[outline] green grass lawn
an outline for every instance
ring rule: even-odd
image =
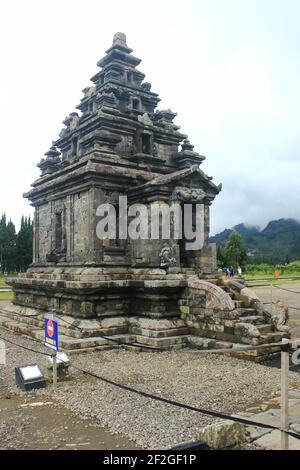
[[[0,290],[0,301],[11,301],[13,299],[13,295],[12,291],[5,292],[1,292]]]
[[[250,274],[244,273],[243,276],[244,277],[248,279],[255,279],[268,278],[272,278],[274,277],[274,273],[252,273]],[[293,272],[286,274],[287,273],[283,273],[279,276],[282,277],[299,277],[300,279],[300,273],[298,272]]]
[[[269,286],[272,282],[272,285],[289,284],[298,284],[300,283],[300,279],[296,280],[292,280],[276,279],[278,280],[273,279],[272,281],[264,281],[256,280],[256,278],[251,278],[254,279],[250,281],[246,281],[246,285],[247,287],[264,286],[264,285]],[[265,277],[270,277],[268,276],[267,276]]]

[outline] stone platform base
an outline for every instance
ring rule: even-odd
[[[267,314],[258,298],[241,283],[236,280],[230,281],[216,275],[212,275],[200,278],[194,271],[188,268],[173,270],[154,269],[92,268],[77,269],[68,267],[62,268],[45,266],[32,268],[26,273],[8,281],[13,286],[14,300],[0,314],[0,325],[13,331],[42,340],[44,336],[44,316],[52,314],[59,320],[60,338],[60,348],[69,353],[95,350],[119,346],[118,341],[127,344],[135,350],[139,347],[143,350],[167,350],[188,347],[195,349],[230,348],[234,345],[261,345],[279,342],[283,337],[288,336],[287,330],[279,331],[271,318]],[[270,346],[265,350],[236,352],[238,357],[261,361],[280,351]]]
[[[128,350],[153,352],[186,348],[194,349],[220,349],[245,346],[245,344],[192,335],[182,320],[177,318],[165,320],[142,319],[134,316],[127,318],[125,322],[123,317],[106,319],[101,321],[97,319],[83,320],[68,316],[55,315],[59,322],[59,348],[69,354],[89,352],[120,347],[121,342]],[[12,331],[44,342],[44,312],[39,312],[35,309],[16,306],[11,303],[0,309],[0,326]],[[262,350],[233,353],[227,355],[258,362],[262,362],[279,353],[281,348],[273,346]]]

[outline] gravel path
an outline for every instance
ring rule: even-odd
[[[280,387],[280,369],[224,356],[183,352],[139,353],[111,350],[72,356],[71,359],[73,364],[123,384],[129,385],[141,390],[192,405],[228,413],[238,413],[272,396]],[[156,449],[167,448],[177,443],[195,438],[200,427],[212,422],[212,418],[199,413],[181,409],[124,391],[71,369],[72,378],[70,382],[60,383],[56,395],[58,402],[84,418],[93,420],[95,424],[106,427],[113,433],[118,433],[131,439],[141,447]],[[42,365],[44,357],[8,345],[7,366],[0,366],[0,393],[5,391],[16,392],[13,371],[15,365],[35,361]],[[0,335],[30,347],[45,351],[44,347],[0,328]],[[300,374],[293,371],[290,375],[290,386],[300,388]],[[53,397],[52,388],[37,391],[37,396],[49,395]]]

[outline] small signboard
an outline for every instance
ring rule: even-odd
[[[58,350],[58,324],[56,320],[49,318],[45,318],[45,345],[55,350]]]

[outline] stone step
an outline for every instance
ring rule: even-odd
[[[257,315],[247,315],[240,317],[239,321],[242,323],[251,323],[256,325],[259,324],[264,324],[264,318]]]
[[[69,354],[73,354],[83,352],[88,352],[105,349],[119,347],[118,342],[123,343],[133,343],[135,340],[135,336],[128,334],[118,335],[108,336],[104,338],[102,336],[90,338],[82,338],[76,339],[72,338],[62,335],[59,337],[60,343],[60,348],[69,353]],[[112,339],[112,341],[109,340]]]
[[[237,307],[237,311],[240,317],[254,316],[258,316],[256,310],[252,308],[243,307],[239,307],[238,309]]]
[[[0,321],[0,325],[5,328],[9,330],[18,334],[22,334],[22,335],[38,339],[43,339],[44,337],[44,329],[41,329],[32,325],[16,321],[10,319],[7,321]]]
[[[186,335],[190,332],[188,327],[179,327],[177,328],[175,327],[171,329],[157,330],[147,328],[132,326],[130,330],[132,334],[146,336],[150,338],[163,338],[177,336]]]
[[[107,339],[105,339],[101,337],[85,338],[71,338],[67,336],[63,335],[59,335],[59,344],[62,349],[66,350],[70,350],[86,348],[93,348],[93,347],[106,345],[107,347],[111,342]]]
[[[12,315],[5,317],[0,317],[0,325],[7,327],[13,331],[22,332],[20,333],[26,334],[27,329],[29,331],[44,330],[44,321],[33,318],[29,316],[24,316],[20,319],[17,315]],[[71,327],[64,326],[60,324],[59,327],[60,333],[65,334],[72,337],[78,337],[82,334],[80,331],[75,329],[71,329]]]
[[[282,339],[283,338],[288,336],[285,333],[281,332],[270,332],[272,333],[268,333],[261,336],[261,338],[260,338],[263,343],[267,343],[280,342]]]
[[[244,306],[244,302],[239,300],[234,300],[234,304],[236,308],[242,308]]]
[[[225,286],[220,286],[223,288],[221,289],[228,293],[232,293],[229,287]]]
[[[207,278],[209,279],[204,279],[206,280],[212,284],[217,285],[219,285],[219,283],[218,279],[211,279]]]
[[[279,346],[275,346],[264,349],[243,351],[231,354],[230,355],[231,357],[235,357],[252,361],[260,363],[260,362],[264,362],[264,361],[273,357],[277,357],[280,353],[280,348]],[[245,344],[239,343],[241,344],[236,343],[233,347],[245,346]]]
[[[172,349],[179,349],[185,347],[187,343],[188,336],[186,335],[177,336],[162,338],[150,338],[146,336],[140,335],[136,335],[136,344],[139,345],[143,345],[152,346],[156,348],[162,349],[166,349],[172,347]]]
[[[274,326],[270,324],[263,324],[261,325],[257,325],[257,328],[263,336],[265,334],[274,332]]]

